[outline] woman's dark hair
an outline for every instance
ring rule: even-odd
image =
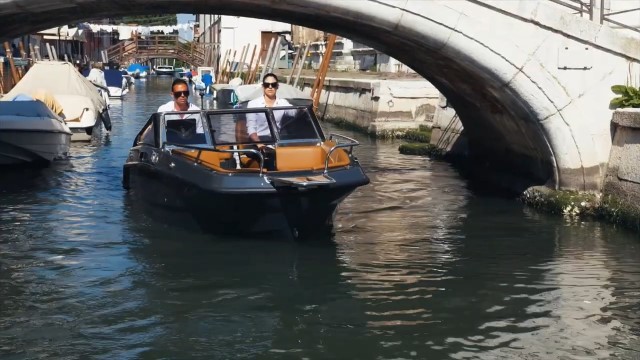
[[[275,78],[276,82],[279,82],[278,77],[273,73],[268,73],[264,75],[262,79],[262,82],[264,82],[266,78],[271,77]]]

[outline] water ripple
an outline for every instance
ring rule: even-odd
[[[142,358],[207,358],[472,359],[516,359],[639,358],[640,343],[640,271],[637,266],[640,248],[634,235],[594,222],[569,222],[534,212],[511,200],[485,197],[475,194],[449,164],[398,154],[398,141],[380,142],[348,131],[363,144],[355,151],[371,179],[371,184],[358,190],[339,207],[335,237],[317,242],[293,243],[287,239],[245,239],[217,237],[202,233],[188,224],[161,220],[153,213],[141,212],[121,188],[121,169],[133,137],[159,104],[166,102],[170,78],[153,77],[137,82],[129,100],[111,105],[114,131],[94,144],[74,144],[70,158],[41,171],[7,172],[0,179],[0,359],[51,358],[135,359]]]

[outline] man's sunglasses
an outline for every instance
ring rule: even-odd
[[[175,91],[177,92],[173,92],[174,97],[178,98],[182,96],[188,97],[190,94],[190,92],[188,91]]]
[[[278,82],[263,82],[262,84],[263,88],[271,88],[269,87],[276,89],[279,87]]]

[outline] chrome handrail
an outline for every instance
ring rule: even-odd
[[[328,140],[333,140],[334,137],[339,137],[350,141],[350,143],[342,144],[337,144],[332,147],[327,153],[325,160],[324,172],[323,173],[324,175],[328,174],[328,169],[330,157],[332,153],[336,150],[340,148],[349,148],[349,156],[351,156],[353,151],[353,146],[360,146],[359,142],[354,139],[348,137],[343,135],[331,133]]]

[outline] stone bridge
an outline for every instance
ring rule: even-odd
[[[638,39],[626,36],[608,26],[577,16],[558,4],[563,1],[585,5],[578,0],[429,0],[271,0],[5,0],[0,2],[0,37],[6,39],[71,22],[97,18],[156,13],[214,13],[263,18],[292,23],[335,33],[371,46],[405,63],[434,84],[456,110],[464,126],[470,152],[478,162],[519,176],[531,184],[544,184],[561,189],[600,190],[611,146],[609,102],[613,95],[609,86],[624,83],[631,79],[638,82],[640,51]]]

